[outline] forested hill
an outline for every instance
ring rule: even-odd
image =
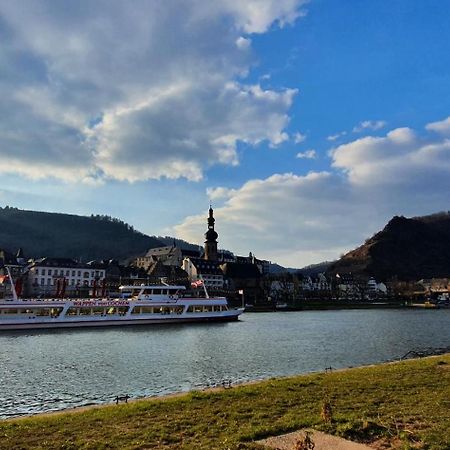
[[[366,241],[363,245],[345,255],[329,268],[329,273],[334,274],[352,273],[356,275],[374,276],[378,280],[387,280],[395,278],[402,280],[418,280],[422,278],[445,277],[450,277],[450,212],[443,212],[427,216],[408,218],[396,216],[388,222],[385,228]]]
[[[164,245],[154,237],[148,236],[133,229],[133,227],[117,219],[106,216],[81,216],[65,214],[29,211],[8,207],[0,208],[0,248],[15,252],[19,247],[23,248],[26,258],[39,257],[58,257],[81,258],[85,261],[96,259],[116,259],[120,260],[145,253],[150,248]]]

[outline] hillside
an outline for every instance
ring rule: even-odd
[[[417,280],[422,278],[443,277],[450,277],[450,212],[445,212],[427,216],[410,218],[396,216],[390,220],[383,230],[377,233],[361,246],[345,255],[330,267],[328,272],[332,274],[352,273],[356,275],[373,276],[378,280],[388,280],[396,277],[400,280]]]
[[[329,268],[335,261],[325,261],[323,262],[309,265],[302,268],[298,270],[298,273],[302,274],[304,276],[312,276],[314,277],[321,273],[322,273],[326,272]]]
[[[156,239],[161,242],[164,244],[162,245],[170,246],[175,244],[175,245],[183,250],[190,250],[197,251],[202,250],[202,247],[196,244],[193,244],[181,239],[168,236],[157,236]]]
[[[137,231],[131,226],[117,219],[106,216],[93,216],[89,217],[65,214],[21,210],[14,208],[6,207],[0,209],[0,247],[14,252],[21,246],[27,258],[44,256],[59,257],[81,258],[85,261],[96,259],[117,259],[121,260],[129,257],[142,254],[150,248],[163,245],[160,241]]]

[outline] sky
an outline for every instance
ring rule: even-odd
[[[292,268],[334,259],[362,243],[395,215],[416,216],[450,209],[450,3],[443,0],[162,0],[106,0],[69,2],[2,0],[0,10],[0,206],[86,215],[105,214],[120,218],[149,235],[172,235],[201,245],[210,201],[214,208],[220,247],[244,255],[252,252],[257,256]]]

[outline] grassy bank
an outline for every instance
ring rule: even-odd
[[[450,355],[384,365],[272,380],[214,392],[197,392],[161,400],[143,400],[118,406],[114,405],[74,412],[37,416],[0,422],[0,449],[211,449],[258,449],[253,440],[306,427],[313,427],[359,441],[377,442],[381,449],[387,443],[396,448],[450,449]],[[324,423],[320,413],[325,401],[332,406],[331,423]]]

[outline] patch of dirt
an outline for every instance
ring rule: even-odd
[[[313,450],[373,450],[373,447],[370,447],[364,444],[356,443],[342,438],[317,431],[310,430],[301,430],[294,432],[274,437],[270,437],[256,442],[256,443],[264,446],[268,449],[279,450],[295,450],[298,448],[298,444],[304,440],[306,431],[310,433],[311,440],[314,445]]]

